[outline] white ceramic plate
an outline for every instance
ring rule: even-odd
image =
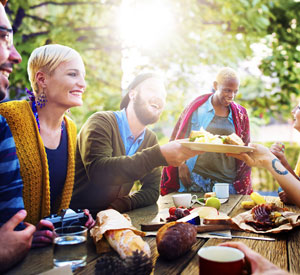
[[[191,142],[187,139],[177,139],[179,140],[175,140],[180,143],[184,146],[194,150],[209,152],[222,153],[233,153],[237,154],[245,152],[251,152],[255,149],[253,148],[248,146],[244,146],[225,144],[217,144],[207,143]]]
[[[229,199],[230,198],[227,198],[223,199],[219,199],[221,204],[226,203]],[[197,200],[195,203],[197,203],[201,205],[205,206],[205,203],[201,202]]]

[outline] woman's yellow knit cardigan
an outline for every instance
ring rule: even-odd
[[[36,121],[30,105],[27,101],[21,101],[12,101],[0,104],[0,114],[5,117],[12,132],[16,145],[16,149],[20,164],[20,171],[24,186],[23,191],[23,196],[25,208],[28,212],[26,221],[36,225],[40,219],[55,211],[50,209],[50,187],[48,163],[44,145],[40,135]],[[68,137],[68,161],[66,181],[60,198],[57,205],[57,212],[68,207],[70,202],[73,190],[75,169],[76,128],[74,122],[65,116],[64,119]]]
[[[295,174],[299,177],[300,177],[300,155],[299,155],[297,163],[294,172],[295,170]]]

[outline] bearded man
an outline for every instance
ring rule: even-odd
[[[94,217],[100,211],[108,208],[112,208],[122,212],[156,203],[159,196],[159,187],[161,175],[160,166],[172,165],[179,166],[187,159],[200,153],[184,147],[175,140],[159,147],[156,135],[146,126],[158,121],[165,105],[166,97],[166,91],[162,79],[154,73],[139,74],[129,86],[120,106],[121,111],[114,111],[98,112],[92,115],[83,126],[78,136],[77,142],[75,182],[71,204],[71,208],[88,208]],[[133,194],[129,194],[135,181],[139,181],[142,185],[140,190]]]

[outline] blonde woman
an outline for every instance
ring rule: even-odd
[[[28,72],[32,90],[30,98],[31,102],[24,101],[12,101],[0,105],[0,114],[6,118],[12,132],[16,145],[20,166],[21,176],[24,184],[23,193],[24,204],[28,214],[26,221],[37,225],[37,230],[33,239],[33,246],[41,246],[52,242],[52,232],[53,226],[51,222],[41,219],[50,214],[59,213],[61,209],[68,208],[73,190],[75,163],[74,159],[76,139],[76,127],[73,121],[64,114],[69,108],[83,105],[82,96],[86,87],[85,76],[85,68],[81,57],[76,51],[68,47],[60,45],[47,45],[35,49],[28,60]],[[86,224],[89,228],[94,222],[90,215]]]

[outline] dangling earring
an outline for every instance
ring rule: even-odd
[[[47,99],[46,95],[44,91],[44,88],[43,90],[39,96],[37,96],[36,101],[37,105],[41,108],[42,108],[46,105]]]

